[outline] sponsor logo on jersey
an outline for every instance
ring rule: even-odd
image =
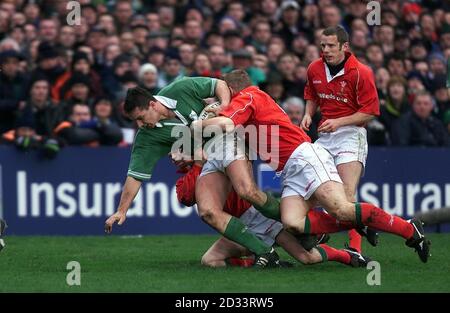
[[[344,97],[336,96],[333,94],[318,93],[318,96],[323,99],[328,99],[340,101],[346,103],[348,103],[348,99]]]

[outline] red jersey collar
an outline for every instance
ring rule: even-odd
[[[346,53],[345,51],[346,58],[348,55],[348,58],[345,64],[344,65],[344,71],[347,72],[347,70],[354,69],[352,68],[357,68],[358,61],[356,57],[352,53],[347,51]],[[324,59],[323,54],[321,54],[321,58],[323,63],[326,64],[325,57]]]

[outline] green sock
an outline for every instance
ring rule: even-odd
[[[303,233],[306,234],[310,234],[311,230],[311,226],[309,217],[307,216],[306,215],[304,229]]]
[[[264,193],[267,195],[267,199],[266,203],[262,206],[260,206],[254,205],[255,208],[265,216],[272,219],[279,221],[281,221],[280,210],[280,204],[279,200],[278,200],[266,192]]]
[[[232,217],[229,222],[227,226],[223,235],[227,238],[231,240],[240,244],[256,254],[259,255],[269,252],[271,250],[271,246],[267,245],[254,234],[248,230],[247,226],[240,220],[238,218]]]
[[[322,264],[323,262],[327,262],[328,260],[327,254],[325,250],[321,247],[319,246],[314,247],[317,249],[320,254],[322,258],[322,262],[321,260]]]

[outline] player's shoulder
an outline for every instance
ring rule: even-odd
[[[158,93],[158,95],[163,96],[169,96],[175,93],[175,94],[180,92],[184,90],[187,86],[191,86],[193,82],[191,77],[182,77],[177,79],[168,85],[162,88]]]
[[[309,71],[314,71],[320,69],[324,66],[323,60],[322,58],[318,58],[310,63],[307,69]]]
[[[359,72],[360,75],[367,76],[373,76],[373,71],[371,67],[363,63],[358,60],[357,63],[356,67]]]

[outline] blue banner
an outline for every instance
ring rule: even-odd
[[[357,191],[359,201],[372,203],[382,208],[389,213],[408,218],[412,217],[417,212],[426,212],[444,207],[450,207],[450,149],[446,148],[375,148],[371,147],[369,153],[366,169]],[[259,164],[257,172],[260,189],[280,193],[280,177],[265,164]]]
[[[116,211],[125,176],[131,151],[127,148],[64,148],[55,160],[43,159],[38,152],[23,153],[11,147],[0,146],[0,213],[7,221],[9,225],[8,234],[25,235],[102,235],[105,219]],[[366,172],[358,189],[358,196],[361,201],[371,202],[382,207],[388,212],[408,218],[418,211],[424,212],[450,205],[450,149],[390,148],[370,148]],[[142,234],[186,234],[215,233],[212,229],[200,220],[194,207],[185,207],[178,203],[175,190],[175,182],[179,175],[167,157],[157,164],[151,182],[144,184],[128,213],[126,223],[122,226],[115,226],[114,233],[131,235]],[[257,181],[262,189],[280,192],[279,177],[263,164],[255,164]]]
[[[116,211],[127,170],[130,154],[130,148],[80,148],[70,147],[62,149],[59,155],[53,160],[44,159],[36,151],[24,153],[13,148],[0,146],[0,211],[9,224],[8,234],[25,235],[103,235],[104,220]],[[195,207],[185,207],[178,202],[175,189],[175,182],[179,176],[169,159],[165,158],[158,163],[151,181],[144,184],[129,211],[124,225],[114,227],[113,234],[182,234],[213,233],[212,229],[201,221],[197,214]]]

